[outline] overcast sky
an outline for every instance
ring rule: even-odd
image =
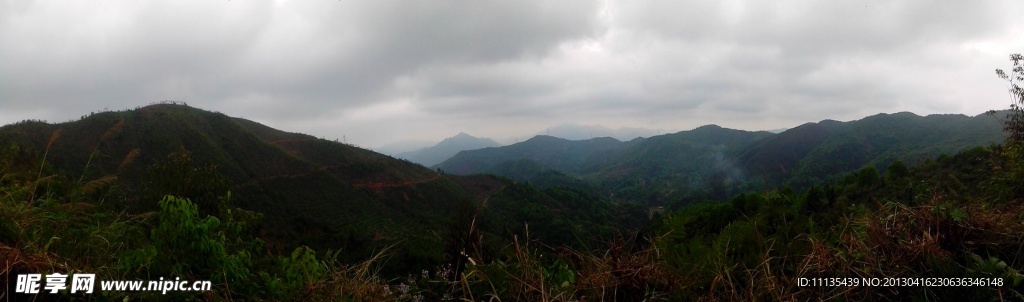
[[[1009,69],[1008,54],[1024,52],[1024,1],[738,1],[538,0],[516,1],[466,0],[351,1],[347,0],[261,1],[44,1],[0,0],[0,124],[29,119],[68,121],[94,110],[132,108],[163,100],[182,100],[196,107],[254,120],[275,128],[329,138],[343,138],[364,148],[409,139],[439,140],[460,132],[499,139],[528,136],[560,123],[684,130],[711,123],[731,128],[754,130],[783,128],[823,119],[850,120],[881,112],[948,113],[976,114],[1010,105],[1005,83],[996,77],[994,68]]]

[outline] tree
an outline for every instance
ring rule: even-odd
[[[1024,141],[1024,88],[1020,87],[1019,83],[1024,82],[1024,64],[1022,64],[1024,57],[1020,54],[1012,54],[1009,59],[1014,63],[1010,73],[1008,74],[1001,69],[996,69],[996,73],[1000,78],[1009,82],[1010,86],[1008,90],[1011,95],[1011,102],[1010,111],[1004,123],[1004,131],[1009,134],[1008,141],[1015,142],[1020,142]]]
[[[1013,63],[1013,68],[1009,74],[1000,69],[996,70],[997,76],[1009,82],[1009,90],[1011,97],[1011,110],[1003,122],[1005,131],[1008,135],[1006,143],[999,153],[1003,154],[996,163],[997,178],[1000,182],[1008,200],[1013,200],[1024,198],[1024,153],[1024,89],[1019,84],[1024,81],[1024,57],[1020,54],[1011,54],[1010,59]]]
[[[220,199],[231,187],[230,181],[218,172],[216,166],[211,164],[201,165],[194,163],[191,152],[181,146],[178,151],[169,155],[165,161],[158,161],[150,167],[149,174],[151,178],[150,191],[150,197],[157,197],[169,195],[182,197],[190,200],[198,206],[200,213],[209,215],[217,213]]]

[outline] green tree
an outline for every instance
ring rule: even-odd
[[[198,206],[200,213],[207,214],[216,214],[218,210],[218,203],[220,199],[230,188],[230,181],[218,172],[217,167],[211,164],[198,166],[194,163],[191,152],[181,146],[178,151],[169,155],[166,160],[158,162],[151,166],[149,173],[151,181],[149,197],[154,199],[169,195],[177,196],[191,200]]]
[[[857,172],[857,183],[860,187],[865,188],[871,187],[877,183],[880,179],[879,173],[876,168],[872,165],[868,165]]]
[[[1008,90],[1011,96],[1011,103],[1009,112],[1005,120],[1003,120],[1004,130],[1008,135],[1006,143],[998,152],[1001,156],[993,167],[996,172],[998,186],[1008,200],[1018,199],[1024,196],[1024,188],[1021,184],[1024,180],[1024,89],[1019,84],[1024,81],[1024,57],[1020,54],[1011,54],[1010,59],[1013,63],[1013,67],[1009,73],[999,69],[995,70],[999,77],[1009,82]]]
[[[1008,141],[1019,142],[1024,141],[1024,89],[1018,84],[1024,81],[1024,64],[1022,64],[1024,57],[1020,54],[1012,54],[1009,59],[1014,63],[1010,73],[1006,73],[1003,69],[996,69],[996,72],[999,77],[1009,82],[1009,86],[1008,90],[1011,95],[1011,104],[1009,113],[1004,121],[1004,130],[1009,134]]]
[[[244,251],[229,251],[226,244],[227,239],[223,231],[224,225],[221,220],[214,216],[200,217],[197,206],[188,199],[166,196],[159,202],[160,210],[157,214],[157,223],[150,232],[149,243],[140,249],[127,254],[122,265],[128,268],[136,268],[160,276],[188,276],[210,278],[220,282],[227,281],[239,282],[247,278],[252,267],[251,253]]]

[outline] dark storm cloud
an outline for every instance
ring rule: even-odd
[[[53,110],[68,110],[57,116],[86,112],[104,108],[119,109],[164,99],[185,99],[222,93],[223,76],[231,67],[238,49],[246,47],[262,30],[261,17],[267,15],[267,8],[252,7],[243,12],[233,12],[215,7],[159,5],[130,2],[104,5],[26,1],[17,3],[20,8],[0,13],[3,24],[0,52],[4,67],[0,74],[0,96],[9,102],[49,107]]]
[[[609,127],[646,127],[681,130],[709,123],[748,129],[775,129],[827,118],[846,120],[881,112],[974,113],[1005,106],[1004,85],[992,76],[992,69],[1006,67],[1006,55],[1024,49],[1024,26],[1015,13],[1023,8],[1017,1],[940,3],[925,1],[460,1],[341,1],[116,1],[97,3],[35,1],[1,1],[0,13],[0,122],[8,123],[27,118],[70,119],[96,110],[130,108],[165,99],[184,100],[196,106],[254,119],[276,127],[327,137],[348,137],[367,146],[413,138],[437,139],[462,131],[485,131],[474,135],[512,137],[562,123],[604,124]]]
[[[292,108],[303,114],[319,112],[323,106],[337,110],[370,103],[392,96],[388,90],[395,79],[424,65],[513,60],[525,55],[541,56],[562,40],[591,33],[595,25],[590,1],[530,2],[427,1],[307,2],[276,5],[269,2],[247,3],[143,3],[125,2],[94,7],[85,4],[32,2],[6,5],[19,7],[3,13],[5,44],[0,53],[5,57],[2,87],[6,98],[18,102],[79,100],[84,108],[104,104],[111,106],[169,98],[182,99],[253,101],[269,110]]]

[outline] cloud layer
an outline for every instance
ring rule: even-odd
[[[710,123],[741,129],[772,129],[825,119],[849,120],[880,112],[951,113],[975,114],[1008,106],[1004,83],[995,78],[993,69],[1008,67],[1007,54],[1024,51],[1024,22],[1014,13],[1024,10],[1020,1],[941,3],[925,1],[788,1],[784,2],[712,1],[339,1],[109,1],[97,3],[50,1],[0,1],[0,124],[31,118],[65,121],[94,110],[131,108],[161,100],[184,100],[195,106],[256,120],[274,127],[373,146],[406,139],[439,139],[461,131],[498,138],[529,135],[554,124],[573,123],[683,130]]]

